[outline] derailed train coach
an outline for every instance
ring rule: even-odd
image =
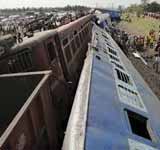
[[[68,124],[62,148],[64,150],[111,150],[160,150],[160,133],[159,135],[160,122],[159,118],[160,114],[160,102],[144,80],[118,46],[107,32],[95,25],[94,26],[92,32],[92,39],[81,75]]]
[[[57,134],[56,136],[58,145],[60,145],[64,135],[64,132],[72,104],[74,95],[83,63],[85,57],[85,53],[87,50],[88,43],[90,39],[91,35],[91,27],[92,29],[91,21],[92,15],[87,15],[76,20],[66,25],[60,27],[54,30],[50,30],[42,32],[36,33],[33,37],[29,38],[25,38],[22,43],[13,45],[12,41],[10,48],[3,47],[5,52],[0,56],[0,74],[8,73],[27,72],[48,70],[52,70],[53,72],[49,79],[49,89],[53,105],[51,105],[53,110],[55,111],[55,119]]]
[[[55,116],[55,112],[52,108],[53,103],[52,102],[51,95],[49,91],[49,79],[52,74],[52,71],[44,71],[40,72],[32,72],[24,73],[8,74],[0,75],[0,100],[1,98],[0,105],[0,150],[31,150],[37,149],[41,150],[50,149],[56,149],[57,141],[57,133],[55,121],[56,120]]]

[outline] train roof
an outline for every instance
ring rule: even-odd
[[[34,36],[29,38],[25,37],[24,39],[23,37],[23,42],[21,43],[15,44],[9,49],[11,50],[7,50],[7,52],[0,56],[0,59],[6,59],[4,58],[10,55],[18,52],[26,48],[31,48],[29,47],[39,44],[37,43],[42,43],[43,40],[48,38],[53,35],[57,33],[55,28],[54,30],[53,30],[49,30],[40,32],[34,33]]]
[[[39,42],[39,43],[43,40],[48,38],[56,33],[56,29],[52,29],[54,30],[49,30],[40,32],[34,33],[34,36],[29,38],[25,37],[23,40],[23,42],[21,43],[16,44],[12,49],[18,49],[19,47],[23,47],[33,45],[31,44],[35,45],[34,44]]]
[[[58,28],[58,32],[60,32],[66,29],[75,24],[76,24],[81,21],[88,18],[89,17],[91,17],[91,14],[90,14],[86,16],[84,16],[76,20],[65,25]]]
[[[92,33],[92,40],[79,83],[67,128],[62,150],[72,150],[76,149],[81,150],[128,150],[160,150],[160,118],[159,120],[160,112],[160,102],[158,99],[129,60],[124,54],[108,33],[98,27],[99,26],[94,25]]]
[[[55,34],[58,32],[62,32],[61,31],[68,28],[74,24],[75,24],[87,17],[88,16],[84,16],[84,17],[78,19],[65,25],[59,27],[55,29],[51,30],[44,31],[35,33],[33,37],[29,38],[24,38],[24,41],[22,43],[18,44],[17,44],[15,48],[20,47],[25,45],[25,46],[29,44],[30,43],[32,44],[36,42],[40,42],[45,39],[46,39]]]
[[[0,102],[0,147],[10,133],[12,129],[16,126],[17,122],[22,116],[30,104],[33,99],[34,99],[38,92],[51,74],[51,71],[44,71],[40,72],[30,72],[24,73],[8,74],[0,75]]]

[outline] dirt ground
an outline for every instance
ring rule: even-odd
[[[147,82],[149,86],[152,90],[157,96],[159,99],[160,101],[160,74],[156,73],[154,69],[153,68],[153,64],[152,59],[148,59],[147,64],[148,62],[148,66],[143,63],[140,59],[134,57],[132,53],[130,53],[129,58],[134,66],[141,75],[146,82]],[[159,72],[160,70],[160,65],[159,67]]]
[[[144,57],[144,58],[148,64],[149,65],[145,65],[140,59],[134,57],[132,53],[133,52],[129,52],[129,58],[137,70],[142,76],[152,90],[157,96],[159,99],[160,101],[160,67],[159,65],[159,70],[158,74],[153,67],[154,59],[153,57],[155,53],[154,49],[148,49],[144,52],[141,52],[141,56]],[[144,31],[142,27],[138,28],[134,27],[134,28],[132,27],[136,24],[135,22],[133,26],[133,24],[122,21],[117,25],[119,29],[123,30],[130,34],[135,35],[146,35],[146,33],[144,33],[149,31]],[[152,18],[151,21],[153,21]],[[147,58],[145,57],[148,56]]]
[[[160,21],[149,17],[144,17],[146,18],[141,17],[139,18],[133,15],[132,15],[130,16],[132,21],[131,22],[127,22],[122,20],[119,24],[119,25],[121,28],[122,29],[126,30],[130,33],[136,35],[141,35],[146,36],[152,28],[153,29],[154,29],[158,34],[160,22],[158,22]]]

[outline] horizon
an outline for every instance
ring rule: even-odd
[[[102,1],[94,0],[90,1],[86,0],[78,0],[80,1],[74,0],[41,0],[42,1],[36,0],[8,0],[6,4],[6,0],[0,0],[0,9],[6,9],[23,8],[36,8],[45,7],[49,8],[64,7],[68,5],[73,6],[79,5],[82,6],[91,7],[91,8],[95,7],[110,8],[118,8],[119,4],[120,5],[124,7],[127,7],[132,4],[140,4],[141,0],[122,0],[124,1],[118,0],[100,0]]]

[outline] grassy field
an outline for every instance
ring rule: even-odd
[[[118,26],[123,29],[132,34],[139,35],[147,35],[150,30],[153,29],[158,33],[159,29],[160,21],[155,19],[149,18],[140,18],[133,16],[131,17],[132,21],[132,22],[121,21]]]

